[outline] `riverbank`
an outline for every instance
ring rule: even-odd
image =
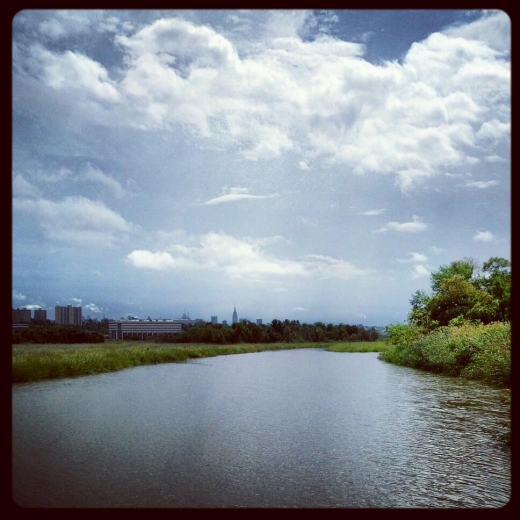
[[[260,352],[265,351],[310,348],[321,348],[333,352],[383,352],[387,347],[386,341],[365,342],[311,343],[306,342],[258,344],[210,345],[160,344],[151,342],[111,341],[101,344],[18,344],[12,346],[12,383],[19,383],[111,372],[142,365],[185,361],[189,359],[203,358],[224,355]]]
[[[453,325],[439,328],[427,333],[412,325],[396,325],[389,327],[388,348],[380,355],[380,359],[392,363],[442,374],[470,379],[479,380],[496,387],[511,388],[511,326],[509,322],[497,322],[486,325],[467,322],[459,326]]]

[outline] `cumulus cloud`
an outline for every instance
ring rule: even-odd
[[[425,231],[428,227],[426,223],[421,222],[421,218],[413,214],[412,221],[408,222],[401,223],[392,221],[387,223],[382,227],[378,230],[372,232],[387,232],[388,230],[392,230],[397,232],[410,233],[416,233]]]
[[[220,271],[233,278],[262,279],[275,276],[294,276],[348,279],[369,274],[371,270],[359,268],[347,261],[326,256],[312,254],[308,255],[302,260],[295,260],[279,258],[266,252],[264,247],[280,237],[273,237],[266,239],[242,239],[233,237],[221,232],[219,233],[212,232],[198,237],[191,237],[183,243],[172,243],[167,251],[134,250],[127,257],[128,263],[138,268],[159,270],[176,269]]]
[[[167,268],[171,268],[176,266],[175,260],[173,258],[168,252],[152,252],[145,250],[133,250],[127,257],[128,261],[134,266],[138,268],[157,270],[162,270]]]
[[[376,209],[368,210],[364,212],[359,213],[359,215],[370,216],[376,216],[381,214],[385,212],[387,210],[382,208],[380,209]]]
[[[101,101],[118,102],[120,98],[117,88],[110,79],[107,71],[101,64],[82,54],[68,50],[63,53],[53,53],[38,43],[30,47],[30,52],[35,68],[44,84],[57,90],[66,89],[83,90]]]
[[[431,251],[436,255],[438,255],[444,251],[443,249],[435,246],[429,246],[430,251]]]
[[[309,166],[308,166],[307,162],[302,160],[303,161],[299,161],[298,165],[300,170],[309,170]]]
[[[218,197],[209,200],[200,204],[201,205],[211,205],[237,201],[237,200],[254,199],[266,199],[276,197],[279,195],[277,194],[263,195],[254,195],[250,194],[248,188],[234,187],[228,188],[230,189],[224,188],[223,190],[223,194]]]
[[[23,306],[27,309],[32,310],[38,310],[42,308],[40,305],[34,304],[29,304],[31,305],[27,305]]]
[[[68,197],[58,202],[41,198],[37,199],[17,198],[13,199],[13,209],[33,216],[38,226],[50,240],[81,246],[98,245],[112,245],[117,242],[126,239],[128,235],[137,229],[135,225],[127,221],[120,215],[107,207],[101,202],[93,201],[84,197]]]
[[[103,312],[96,304],[92,303],[88,304],[87,303],[84,307],[85,310],[91,313],[97,313],[99,314]]]
[[[487,231],[478,231],[476,235],[474,236],[473,240],[479,242],[489,242],[493,240],[494,236],[491,232]]]
[[[493,180],[489,180],[491,181],[482,181],[466,182],[465,186],[468,187],[472,188],[485,189],[495,186],[499,184],[499,181]]]
[[[394,175],[397,187],[406,193],[445,170],[496,155],[497,144],[508,146],[510,138],[510,20],[502,11],[490,11],[482,20],[433,34],[424,40],[413,44],[401,61],[372,64],[363,58],[364,45],[322,34],[311,40],[302,38],[304,26],[319,23],[317,16],[303,10],[271,13],[260,37],[254,45],[241,45],[232,39],[237,33],[224,34],[220,30],[186,20],[179,16],[144,23],[136,30],[119,26],[116,20],[104,20],[115,33],[114,42],[124,58],[113,75],[98,62],[76,50],[52,52],[39,43],[15,53],[15,70],[26,70],[24,78],[63,92],[64,101],[72,108],[77,104],[77,91],[85,93],[91,102],[81,114],[86,120],[100,116],[93,104],[106,110],[102,123],[134,126],[144,130],[173,130],[179,125],[216,147],[235,150],[249,161],[270,160],[295,150],[314,161],[322,157],[328,165],[341,165],[354,174],[378,173]],[[56,38],[63,36],[64,22],[55,17],[39,29]],[[334,17],[321,16],[323,29]],[[307,161],[299,161],[300,170],[308,168]]]

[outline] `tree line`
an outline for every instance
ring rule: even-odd
[[[182,334],[163,334],[156,341],[167,343],[199,343],[222,344],[253,343],[304,342],[345,341],[376,341],[380,336],[374,327],[367,329],[362,326],[341,324],[336,325],[317,322],[313,324],[301,323],[297,320],[279,320],[275,319],[269,324],[258,324],[247,320],[243,320],[230,326],[219,324],[213,324],[208,322],[203,325],[184,325]]]
[[[101,343],[106,340],[100,332],[85,329],[77,326],[64,326],[54,325],[52,326],[35,326],[14,330],[12,334],[12,344],[26,343],[47,344]]]

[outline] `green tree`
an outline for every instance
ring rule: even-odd
[[[440,326],[447,326],[451,320],[460,316],[467,319],[488,323],[492,321],[496,318],[498,307],[498,301],[486,292],[478,289],[462,275],[457,274],[441,280],[439,290],[428,300],[427,307],[428,315],[431,320],[437,321]]]
[[[429,330],[436,327],[438,323],[430,317],[430,313],[428,307],[431,299],[426,292],[422,290],[419,290],[412,294],[410,301],[412,308],[408,316],[409,323],[416,325],[420,328],[425,330]]]
[[[474,275],[474,272],[478,270],[478,264],[474,259],[468,258],[464,258],[463,260],[451,262],[448,266],[445,265],[440,267],[437,271],[431,273],[430,278],[432,291],[435,293],[439,292],[443,281],[456,275],[460,276],[467,281],[471,280]]]
[[[500,321],[506,321],[510,319],[511,278],[511,262],[507,259],[496,257],[492,257],[482,265],[483,276],[478,281],[478,286],[489,294],[498,301],[498,309],[497,316]]]

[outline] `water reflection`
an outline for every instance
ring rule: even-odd
[[[110,374],[13,386],[13,496],[19,505],[31,507],[501,507],[508,502],[510,491],[510,451],[494,439],[499,423],[509,414],[508,406],[501,401],[499,391],[474,382],[467,382],[386,364],[370,353],[346,354],[304,349],[209,358],[192,363],[140,367]]]

